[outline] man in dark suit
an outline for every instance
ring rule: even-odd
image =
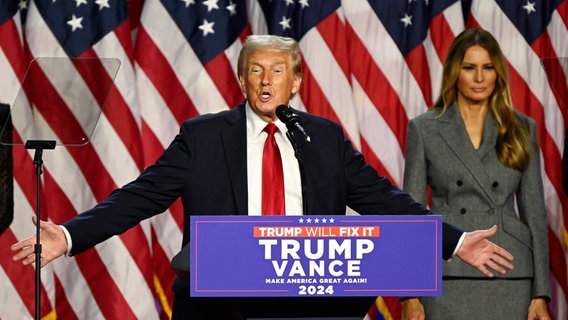
[[[332,121],[295,110],[311,140],[296,132],[293,142],[286,139],[287,128],[274,113],[279,105],[288,106],[290,100],[299,90],[303,78],[298,43],[290,38],[254,35],[248,38],[239,56],[238,73],[242,89],[248,99],[232,109],[215,114],[203,115],[183,122],[179,133],[155,164],[146,169],[136,180],[115,191],[98,205],[60,226],[41,221],[43,252],[41,266],[66,253],[75,255],[136,225],[142,220],[164,211],[180,196],[184,207],[185,225],[182,245],[189,243],[189,215],[261,215],[261,164],[263,144],[267,134],[262,130],[267,123],[275,123],[279,130],[275,137],[280,150],[284,167],[285,209],[284,215],[344,215],[347,206],[361,214],[390,214],[421,215],[432,213],[378,174],[353,147],[340,126]],[[491,277],[490,268],[500,273],[512,268],[510,253],[486,239],[496,232],[496,228],[466,233],[450,225],[443,225],[443,257],[447,259],[455,255]],[[172,317],[182,319],[240,319],[262,304],[231,300],[190,298],[188,284],[178,279],[174,285],[175,297]],[[34,263],[33,245],[34,237],[12,245],[15,260],[27,264]],[[362,316],[368,310],[361,310]]]

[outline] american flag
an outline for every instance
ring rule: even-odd
[[[541,58],[568,57],[568,44],[564,41],[568,22],[568,2],[559,0],[547,1],[530,1],[515,3],[508,1],[485,1],[473,1],[467,26],[484,28],[492,32],[500,44],[509,64],[513,102],[516,107],[536,120],[537,124],[543,162],[543,178],[549,229],[550,259],[550,278],[552,293],[552,302],[550,306],[557,319],[568,319],[568,313],[566,309],[568,286],[566,268],[566,229],[568,213],[568,202],[563,193],[560,170],[566,124],[568,117],[568,101],[561,99],[560,95],[555,96],[554,92],[565,93],[568,85],[565,73],[559,76],[553,84],[549,82],[541,64]]]
[[[236,77],[237,56],[246,35],[268,33],[293,37],[300,42],[305,78],[300,94],[293,99],[292,106],[341,122],[354,144],[377,170],[398,185],[402,183],[406,126],[409,120],[427,109],[439,92],[442,62],[453,38],[466,27],[480,26],[492,32],[499,41],[510,65],[514,104],[537,121],[543,162],[543,174],[550,230],[552,300],[550,307],[554,319],[568,319],[567,238],[565,216],[568,204],[562,190],[560,163],[567,117],[562,93],[568,92],[565,73],[561,72],[554,77],[560,88],[552,88],[539,59],[568,56],[568,0],[499,1],[489,0],[458,1],[454,0],[367,1],[363,0],[141,0],[40,0],[19,2],[23,25],[14,0],[0,0],[0,102],[13,103],[28,65],[34,57],[118,58],[122,64],[90,143],[80,147],[60,147],[44,152],[44,172],[42,184],[42,218],[61,223],[103,199],[113,189],[131,180],[146,166],[152,163],[175,135],[184,119],[229,108],[244,99]],[[173,273],[168,262],[180,248],[183,224],[181,204],[177,201],[168,211],[73,258],[60,258],[42,269],[41,317],[69,319],[168,319],[171,315]],[[10,228],[0,236],[0,319],[32,318],[34,314],[34,270],[11,262],[8,246],[35,233],[30,217],[35,214],[35,172],[32,153],[20,147],[14,147],[15,218]],[[399,319],[400,305],[395,297],[379,297],[367,312],[366,319]],[[16,127],[14,137],[21,140],[24,129]],[[84,91],[85,98],[95,95]]]

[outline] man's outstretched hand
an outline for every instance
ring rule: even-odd
[[[49,262],[63,255],[67,249],[67,241],[63,231],[59,226],[50,222],[39,221],[41,230],[40,235],[40,241],[42,246],[41,257],[41,268]],[[33,236],[12,245],[10,249],[15,252],[13,259],[14,262],[22,261],[23,265],[28,265],[34,263],[36,259],[34,248],[36,241],[36,237]],[[33,224],[37,225],[38,221],[36,216],[32,216]]]
[[[465,237],[461,246],[456,254],[463,261],[475,267],[487,276],[492,277],[495,275],[488,269],[491,269],[504,275],[507,271],[505,268],[513,271],[513,265],[511,262],[513,259],[513,255],[499,246],[488,240],[491,236],[495,235],[497,231],[497,226],[493,226],[492,228],[485,230],[478,230],[471,232],[466,232]]]

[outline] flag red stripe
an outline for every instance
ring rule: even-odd
[[[345,25],[339,18],[337,13],[333,13],[319,23],[316,27],[317,30],[320,34],[329,48],[329,51],[333,54],[335,62],[337,63],[343,72],[346,79],[350,80],[351,75],[350,72],[350,63],[347,39],[345,37]]]
[[[411,72],[414,76],[422,92],[416,94],[422,94],[426,103],[426,108],[432,104],[432,95],[431,78],[425,51],[423,45],[419,45],[409,52],[409,54],[405,58],[406,63]]]
[[[244,100],[244,96],[240,89],[240,85],[235,75],[236,69],[234,72],[232,66],[224,54],[220,54],[208,63],[203,66],[215,84],[217,89],[225,100],[227,104],[226,106],[219,106],[219,108],[224,107],[235,106]]]
[[[430,24],[429,29],[430,38],[435,48],[435,50],[438,55],[439,61],[445,61],[445,58],[451,44],[451,41],[448,41],[449,38],[454,39],[453,31],[442,13],[433,18]],[[435,93],[436,95],[439,93]]]
[[[21,82],[23,81],[26,68],[25,63],[22,58],[22,48],[21,44],[19,40],[18,31],[16,27],[13,19],[6,22],[0,26],[0,49],[4,54],[9,61],[15,73]]]

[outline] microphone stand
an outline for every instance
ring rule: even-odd
[[[36,242],[34,246],[35,260],[35,319],[40,320],[41,299],[40,295],[41,277],[41,259],[42,247],[40,239],[40,206],[41,184],[42,165],[43,165],[42,155],[44,149],[54,149],[56,145],[55,140],[28,140],[25,144],[25,149],[35,149],[34,160],[34,164],[36,168],[36,216],[37,220],[36,229]]]
[[[305,172],[303,162],[300,156],[300,152],[303,146],[309,141],[305,139],[304,135],[300,134],[298,135],[303,143],[299,145],[296,143],[296,139],[294,135],[295,130],[288,130],[286,134],[287,137],[291,143],[293,147],[295,156],[298,161],[299,165],[301,180],[302,199],[303,209],[304,214],[308,214],[307,194],[306,196],[307,191],[307,187],[306,183]]]

